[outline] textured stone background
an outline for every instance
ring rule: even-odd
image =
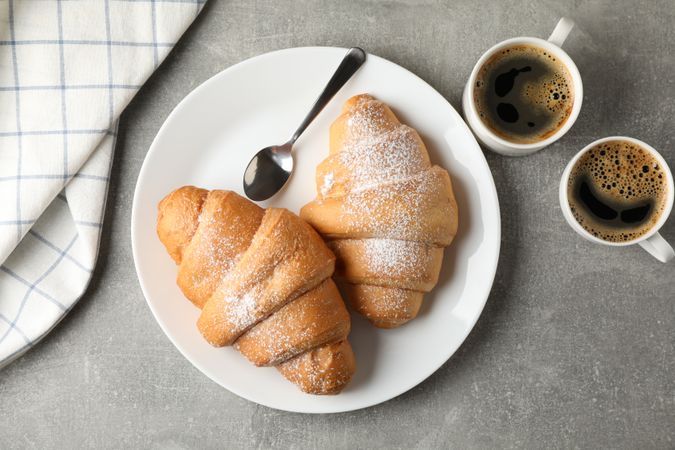
[[[564,165],[578,149],[598,137],[624,133],[650,142],[675,168],[675,5],[671,0],[636,3],[632,1],[551,1],[519,0],[514,2],[450,1],[296,1],[242,2],[210,0],[200,17],[123,115],[98,267],[85,297],[47,339],[0,373],[0,448],[199,448],[518,448],[674,448],[675,441],[675,264],[663,265],[638,248],[610,249],[585,242],[567,226],[558,208],[557,187]],[[153,319],[137,283],[130,248],[130,212],[135,181],[147,149],[163,121],[181,99],[210,76],[246,58],[280,48],[311,45],[345,46],[358,45],[418,73],[458,108],[463,84],[479,54],[497,41],[517,35],[547,36],[561,15],[570,15],[578,24],[565,46],[584,78],[585,100],[578,122],[564,139],[532,157],[513,159],[487,154],[500,197],[503,223],[502,251],[496,281],[482,318],[457,354],[430,379],[398,398],[367,410],[337,415],[312,416],[283,413],[240,400],[205,377],[177,352]],[[675,219],[671,219],[661,233],[675,244]]]

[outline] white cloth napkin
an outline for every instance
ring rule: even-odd
[[[136,92],[162,61],[202,8],[205,0],[139,0],[51,1],[9,0],[0,3],[0,264],[0,367],[26,351],[51,330],[72,307],[83,293],[91,277],[97,256],[108,184],[119,116]]]

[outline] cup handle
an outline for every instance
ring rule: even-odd
[[[675,251],[669,243],[657,232],[649,238],[639,242],[639,245],[645,250],[661,262],[668,262],[675,257]]]
[[[555,28],[547,40],[560,48],[568,36],[570,32],[574,26],[574,21],[566,17],[562,17],[557,24]]]

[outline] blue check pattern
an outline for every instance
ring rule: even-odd
[[[141,86],[168,54],[176,42],[202,9],[205,0],[128,0],[54,1],[7,0],[0,4],[0,367],[22,354],[48,333],[79,299],[89,283],[97,258],[119,116]]]

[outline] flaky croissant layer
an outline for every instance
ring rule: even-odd
[[[284,209],[271,208],[264,210],[253,203],[231,191],[207,190],[186,186],[169,194],[160,202],[157,227],[158,236],[178,266],[177,282],[186,297],[202,310],[197,325],[204,338],[214,346],[232,345],[257,366],[275,366],[289,380],[306,392],[316,394],[335,394],[340,392],[350,380],[355,370],[354,356],[347,337],[350,330],[350,318],[340,294],[331,278],[335,265],[335,257],[315,231],[297,216]]]

